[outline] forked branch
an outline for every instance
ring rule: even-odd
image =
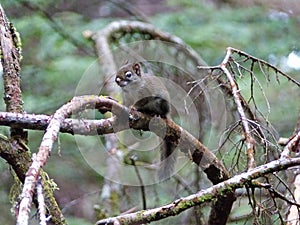
[[[246,145],[247,164],[247,168],[250,170],[255,167],[255,141],[254,132],[260,133],[261,138],[264,139],[264,136],[260,129],[259,125],[254,127],[254,131],[251,122],[256,123],[256,118],[254,114],[251,110],[249,106],[245,101],[241,95],[238,86],[236,79],[236,75],[242,76],[243,75],[241,71],[245,70],[251,74],[251,78],[254,74],[254,65],[257,63],[262,73],[263,73],[269,77],[269,74],[265,74],[263,70],[262,65],[263,65],[272,70],[276,73],[286,78],[293,83],[300,87],[300,83],[296,80],[269,63],[265,61],[250,55],[240,50],[231,47],[227,47],[226,54],[220,65],[216,66],[208,67],[199,66],[200,69],[221,70],[226,77],[226,79],[229,83],[230,86],[227,86],[225,81],[220,81],[222,86],[226,86],[227,90],[231,95],[237,108],[237,109],[244,133],[243,133]],[[242,62],[250,61],[251,63],[250,68],[248,69],[242,66],[234,57],[235,54],[242,58]],[[251,118],[246,118],[248,114]],[[288,154],[285,150],[283,154]],[[297,138],[297,133],[294,137]],[[289,147],[284,148],[287,150]],[[252,95],[250,99],[254,97]],[[252,88],[251,86],[251,91],[253,91]],[[263,142],[266,140],[262,140]]]
[[[126,107],[107,97],[91,96],[82,96],[76,97],[56,111],[49,123],[45,134],[43,138],[37,154],[33,156],[33,161],[26,175],[24,185],[21,196],[21,200],[19,208],[19,215],[17,221],[18,225],[24,225],[28,224],[30,208],[35,187],[42,166],[44,166],[51,151],[53,144],[56,139],[62,123],[68,117],[73,113],[77,113],[83,110],[90,109],[99,109],[101,112],[110,111],[114,114],[116,119],[114,122],[113,127],[118,131],[124,129],[132,128],[140,130],[149,130],[149,123],[151,119],[153,131],[158,135],[163,135],[158,128],[166,126],[166,137],[178,142],[179,148],[187,155],[191,157],[191,160],[201,167],[211,181],[216,184],[229,178],[229,174],[223,165],[209,149],[201,143],[189,133],[177,125],[171,120],[158,117],[154,118],[136,111],[129,111]],[[231,202],[233,202],[235,198],[233,192],[229,192],[228,195],[231,196]],[[128,122],[128,118],[132,118],[129,121],[129,126],[121,122]]]

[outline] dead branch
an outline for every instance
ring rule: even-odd
[[[278,73],[285,77],[290,81],[297,85],[299,88],[300,86],[300,82],[299,82],[279,69],[273,65],[264,60],[260,59],[249,54],[245,52],[238,49],[232,48],[233,47],[228,47],[227,50],[228,51],[232,52],[244,57],[248,60],[248,59],[252,60],[252,66],[254,63],[258,63],[264,65],[265,65],[270,68],[276,73]]]
[[[109,134],[114,132],[113,127],[114,122],[115,124],[115,117],[109,117],[111,118],[97,120],[75,119],[65,119],[62,123],[60,128],[60,132],[65,133],[91,136],[92,135],[98,135]],[[14,127],[20,127],[24,129],[37,130],[45,130],[49,124],[50,119],[51,121],[52,116],[44,115],[30,114],[16,113],[4,112],[0,112],[0,125]]]
[[[5,91],[5,95],[4,99],[6,104],[6,110],[13,112],[23,112],[23,104],[21,91],[20,86],[20,62],[21,54],[20,56],[21,47],[21,43],[17,32],[14,27],[12,23],[7,20],[5,13],[2,7],[0,5],[0,40],[1,46],[0,44],[1,50],[1,63],[3,67],[3,76]]]
[[[202,190],[197,193],[177,200],[167,205],[160,207],[144,211],[113,217],[98,221],[95,225],[103,225],[140,224],[147,223],[165,218],[171,216],[177,215],[183,211],[194,206],[203,204],[205,202],[209,202],[216,198],[227,194],[237,189],[242,187],[253,180],[268,174],[295,166],[300,165],[300,158],[285,158],[283,159],[279,159],[258,167],[252,169],[247,172],[237,175],[227,180],[204,190]]]
[[[230,84],[231,88],[232,95],[238,111],[244,132],[245,139],[246,145],[246,149],[248,164],[248,169],[250,170],[254,168],[255,166],[254,153],[255,155],[255,147],[254,145],[255,141],[253,137],[252,136],[250,126],[244,110],[243,103],[244,102],[239,92],[238,85],[234,78],[232,74],[227,68],[227,66],[229,66],[233,52],[231,47],[227,47],[226,55],[223,60],[219,66],[212,67],[209,69],[219,69],[223,71],[223,72],[226,76]],[[204,67],[200,67],[198,68],[202,68]]]
[[[242,76],[241,68],[245,70],[251,74],[251,77],[253,77],[253,68],[255,63],[259,65],[260,69],[265,76],[268,77],[270,76],[263,71],[262,65],[264,65],[271,69],[277,74],[279,74],[286,78],[293,83],[300,87],[300,83],[296,80],[283,72],[274,66],[265,61],[250,55],[240,50],[231,47],[227,47],[226,54],[220,65],[210,67],[202,66],[198,67],[201,69],[220,70],[226,75],[228,82],[229,80],[230,87],[227,86],[225,82],[218,77],[217,79],[221,86],[226,88],[226,93],[231,93],[232,96],[237,107],[237,111],[241,120],[245,138],[247,159],[248,165],[248,169],[252,169],[255,165],[254,155],[255,153],[255,137],[253,136],[253,132],[257,132],[263,142],[267,141],[260,127],[256,122],[257,120],[255,114],[253,114],[249,106],[246,102],[241,95],[239,90],[238,85],[235,79],[235,73],[234,69],[231,64],[232,62],[237,68],[237,75]],[[295,138],[290,143],[284,150],[281,155],[283,157],[287,156],[290,151],[297,146],[297,142],[299,133],[295,133],[295,135],[290,139]],[[242,66],[232,57],[236,54],[243,58],[243,62],[250,60],[251,62],[251,67],[252,68],[248,69]],[[251,130],[251,125],[255,124],[255,131]],[[257,80],[260,90],[262,88]],[[251,91],[253,92],[253,87],[251,85]],[[253,101],[253,94],[252,92],[251,98]],[[247,113],[250,118],[247,118]],[[268,107],[269,109],[269,104],[267,101]],[[264,95],[265,99],[267,97]]]
[[[70,102],[66,104],[56,111],[49,123],[46,132],[43,137],[39,150],[37,154],[33,155],[32,163],[27,172],[26,175],[22,192],[21,197],[21,201],[19,205],[19,214],[17,218],[17,225],[24,225],[28,224],[29,214],[33,195],[35,186],[41,169],[46,163],[46,161],[51,151],[53,145],[57,137],[62,121],[67,117],[74,113],[90,108],[98,108],[112,106],[111,102],[116,102],[105,97],[85,96],[82,97],[74,97]],[[101,104],[101,107],[97,106],[97,104]],[[121,109],[123,107],[120,105]],[[114,106],[118,107],[119,105]]]
[[[113,22],[108,25],[102,30],[91,35],[91,37],[97,45],[97,52],[99,49],[98,55],[101,56],[105,55],[110,52],[109,48],[109,44],[110,44],[115,40],[118,35],[118,33],[129,34],[139,33],[147,36],[146,40],[156,40],[167,41],[165,42],[176,44],[179,49],[186,54],[186,60],[191,60],[196,65],[207,65],[203,60],[192,48],[185,44],[183,40],[178,37],[173,35],[166,32],[161,31],[151,24],[138,21],[130,21],[122,20]],[[103,51],[103,45],[106,45],[106,50]],[[112,63],[114,62],[113,58],[110,58]],[[122,34],[118,36],[123,36]]]
[[[251,77],[251,96],[249,101],[252,99],[255,109],[257,108],[253,95],[253,81],[257,82],[259,87],[263,94],[270,112],[269,103],[260,83],[254,75],[254,64],[258,64],[259,68],[268,81],[270,80],[270,75],[263,70],[263,65],[275,72],[277,81],[278,81],[278,74],[286,78],[293,83],[299,86],[299,82],[268,63],[264,61],[249,55],[246,53],[230,47],[227,50],[225,58],[219,66],[209,67],[199,67],[203,69],[206,68],[212,70],[221,70],[226,76],[226,81],[220,79],[220,75],[218,75],[217,80],[223,88],[226,87],[225,91],[231,95],[237,108],[237,109],[244,133],[243,134],[245,138],[246,146],[246,151],[248,166],[248,170],[254,169],[255,163],[254,157],[255,151],[255,137],[258,136],[263,143],[267,144],[268,142],[263,133],[260,127],[261,126],[257,121],[255,114],[252,112],[248,103],[244,100],[239,91],[236,77],[243,77],[243,70],[249,73]],[[289,157],[290,152],[299,152],[299,131],[296,131],[294,135],[292,135],[281,154],[281,158]],[[270,195],[276,195],[276,197],[281,199],[289,204],[293,205],[298,204],[294,201],[290,201],[283,196],[280,192],[270,190]],[[241,62],[245,62],[249,60],[252,68],[248,69],[242,65],[234,58],[234,54],[238,55],[242,58]],[[272,198],[273,202],[273,206],[277,208],[278,206],[274,198]],[[283,216],[278,212],[279,219],[283,222]],[[255,205],[252,205],[253,209],[256,209]],[[256,200],[254,198],[253,200],[256,205]],[[227,85],[228,82],[231,86]]]
[[[103,107],[108,110],[113,112],[117,119],[116,130],[127,129],[128,127],[118,123],[128,121],[128,118],[132,118],[129,122],[129,127],[131,128],[142,130],[149,130],[149,125],[150,119],[153,124],[152,126],[157,135],[162,135],[159,128],[163,126],[167,125],[166,137],[177,142],[178,142],[179,148],[187,155],[191,157],[191,160],[201,167],[211,181],[215,184],[225,180],[229,178],[229,175],[222,163],[206,147],[190,134],[169,119],[164,119],[157,117],[154,121],[152,117],[141,113],[137,111],[129,111],[126,107],[109,98],[98,96],[82,96],[78,97],[74,97],[71,101],[60,108],[53,116],[50,121],[45,134],[43,138],[37,154],[33,157],[33,161],[26,175],[19,208],[19,214],[17,224],[28,224],[28,220],[33,193],[41,167],[45,165],[61,125],[65,118],[69,116],[73,113],[77,113],[82,110],[90,109],[94,109],[94,108],[103,110]],[[233,192],[226,195],[231,197],[232,201],[235,199]]]
[[[0,134],[0,156],[8,162],[8,163],[13,169],[20,181],[24,182],[26,172],[27,172],[32,161],[31,160],[30,155],[28,150],[24,151],[24,149],[28,147],[23,143],[19,143],[18,141],[8,139],[8,138]],[[54,223],[59,225],[66,224],[66,222],[56,201],[53,195],[53,190],[48,183],[48,176],[42,169],[40,173],[44,182],[45,202],[47,206],[47,210],[49,210],[49,214],[51,215],[51,219]],[[36,206],[38,204],[35,202]]]
[[[21,41],[18,33],[12,23],[9,22],[1,5],[0,6],[0,38],[1,62],[3,69],[4,93],[4,98],[6,106],[6,110],[10,112],[23,113],[23,105],[22,94],[20,85],[21,75],[20,71],[21,71],[20,63],[21,57]],[[10,140],[2,137],[0,141],[0,154],[12,167],[14,171],[21,182],[24,182],[26,172],[31,162],[29,150],[27,146],[27,132],[21,127],[16,128],[11,126]],[[48,187],[43,189],[45,190],[47,208],[50,212],[52,216],[52,221],[54,221],[58,224],[64,224],[64,218],[53,195],[53,190],[47,186]],[[45,172],[41,172],[43,180],[45,182]]]

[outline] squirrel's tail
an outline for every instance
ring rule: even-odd
[[[161,181],[162,180],[170,178],[174,171],[174,167],[176,162],[177,152],[176,150],[175,152],[176,146],[173,142],[169,141],[166,139],[164,139],[164,141],[163,145],[161,149],[161,158],[160,167],[158,173],[158,177]]]

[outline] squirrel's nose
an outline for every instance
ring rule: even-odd
[[[127,85],[128,83],[128,82],[121,79],[122,78],[117,77],[115,80],[117,84],[121,87],[123,87]]]

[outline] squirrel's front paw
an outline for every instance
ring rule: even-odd
[[[139,119],[138,110],[137,112],[136,108],[132,107],[130,109],[129,116],[129,120],[131,120],[135,121]]]

